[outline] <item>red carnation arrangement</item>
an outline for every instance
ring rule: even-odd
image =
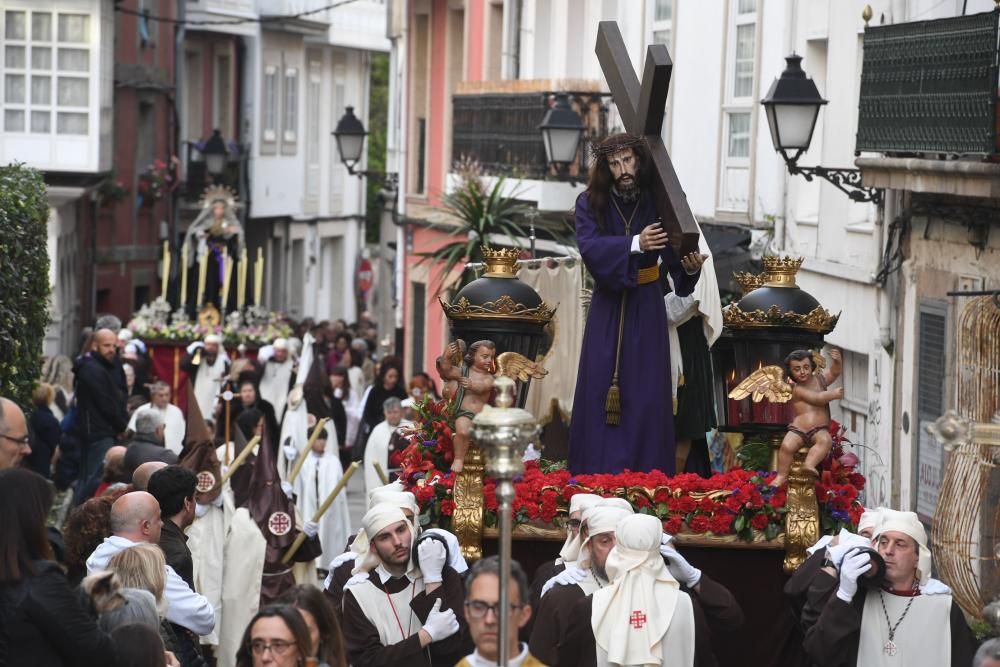
[[[562,462],[539,460],[526,462],[524,474],[514,481],[513,523],[561,526],[568,513],[570,500],[575,493],[592,493],[608,497],[623,497],[639,512],[659,517],[668,533],[735,535],[741,540],[774,539],[783,530],[787,491],[768,486],[775,473],[734,468],[706,479],[694,474],[680,474],[670,477],[657,470],[611,474],[572,475]],[[425,400],[416,407],[417,417],[406,448],[391,454],[390,465],[401,469],[400,478],[421,505],[421,523],[449,528],[455,505],[453,494],[454,476],[449,470],[453,455],[452,441],[454,426],[449,403]],[[858,498],[866,479],[855,470],[857,457],[845,451],[844,427],[832,421],[830,427],[834,442],[830,455],[821,465],[816,490],[822,533],[836,533],[843,527],[855,530],[863,508]],[[488,478],[483,483],[485,525],[497,526],[496,481]]]

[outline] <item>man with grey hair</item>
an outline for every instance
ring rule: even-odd
[[[110,523],[112,534],[100,544],[86,561],[88,574],[107,569],[109,561],[117,553],[141,543],[158,544],[163,523],[158,502],[150,493],[137,491],[123,495],[112,505]],[[210,602],[204,597],[196,593],[170,566],[166,565],[166,584],[163,597],[168,603],[166,619],[199,635],[209,635],[215,628],[215,612]]]
[[[172,390],[168,384],[162,381],[157,381],[152,385],[150,393],[150,402],[142,405],[134,412],[127,428],[134,433],[137,432],[136,423],[138,414],[144,410],[156,410],[162,417],[165,425],[164,436],[164,444],[167,449],[180,456],[183,446],[186,424],[184,415],[180,408],[171,403]]]
[[[30,454],[31,450],[25,417],[19,406],[9,399],[0,397],[0,469],[10,468],[18,466],[26,455]]]
[[[135,422],[135,433],[128,446],[125,456],[125,470],[130,477],[141,464],[152,461],[162,461],[168,464],[176,464],[178,460],[177,455],[164,447],[164,436],[165,426],[162,415],[159,411],[151,409],[137,410]]]
[[[985,642],[980,646],[975,655],[973,661],[973,667],[1000,667],[1000,638],[993,638]]]
[[[384,473],[388,471],[389,444],[393,434],[398,428],[411,425],[411,423],[402,419],[402,407],[400,399],[395,397],[390,397],[382,403],[384,420],[375,426],[368,439],[364,454],[364,471],[366,492],[370,493],[374,489],[389,482],[382,481],[375,466],[376,462]]]

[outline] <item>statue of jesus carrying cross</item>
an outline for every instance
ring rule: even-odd
[[[575,211],[577,240],[583,260],[594,279],[594,289],[583,340],[570,433],[569,469],[575,474],[659,470],[671,475],[675,465],[668,334],[660,271],[666,268],[680,297],[692,293],[705,258],[697,249],[698,231],[659,135],[670,72],[670,61],[664,46],[650,47],[641,89],[632,69],[616,23],[603,21],[599,27],[597,53],[628,133],[611,135],[596,145],[587,190],[578,197]],[[671,235],[684,250],[675,251],[667,241]],[[661,220],[667,221],[671,234],[664,229]]]

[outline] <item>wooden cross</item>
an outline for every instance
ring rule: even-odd
[[[681,257],[698,250],[699,230],[661,136],[662,125],[672,69],[672,62],[665,44],[648,45],[641,85],[632,66],[621,32],[616,21],[601,21],[599,25],[595,51],[627,132],[643,138],[648,147],[657,176],[653,181],[654,204],[666,230],[673,236],[682,234]]]

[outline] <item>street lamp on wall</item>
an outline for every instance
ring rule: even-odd
[[[569,103],[569,99],[567,93],[556,93],[554,105],[549,108],[538,128],[542,135],[548,163],[555,166],[559,171],[565,171],[571,163],[575,161],[581,137],[585,129],[584,125],[580,117],[573,109]]]
[[[353,167],[361,160],[364,142],[365,138],[368,134],[360,120],[354,115],[354,106],[347,106],[345,113],[339,121],[336,128],[332,134],[336,140],[341,159],[350,174],[355,174]]]
[[[201,152],[204,157],[205,165],[206,170],[214,177],[219,177],[224,173],[228,157],[228,150],[225,142],[221,135],[220,130],[216,129],[206,143],[204,148]]]
[[[828,181],[857,202],[881,202],[883,193],[881,189],[861,186],[861,174],[859,169],[833,169],[820,166],[804,167],[798,165],[798,159],[809,147],[820,109],[827,102],[820,94],[813,80],[808,77],[801,66],[802,57],[794,53],[786,57],[786,68],[773,83],[767,94],[760,102],[764,106],[774,149],[780,153],[792,175],[801,174],[808,182],[817,176]]]
[[[338,122],[336,128],[332,133],[336,140],[341,161],[350,175],[377,179],[389,190],[395,190],[398,174],[394,172],[385,172],[353,169],[362,159],[365,138],[368,133],[360,120],[354,115],[354,106],[347,106],[344,114]]]

